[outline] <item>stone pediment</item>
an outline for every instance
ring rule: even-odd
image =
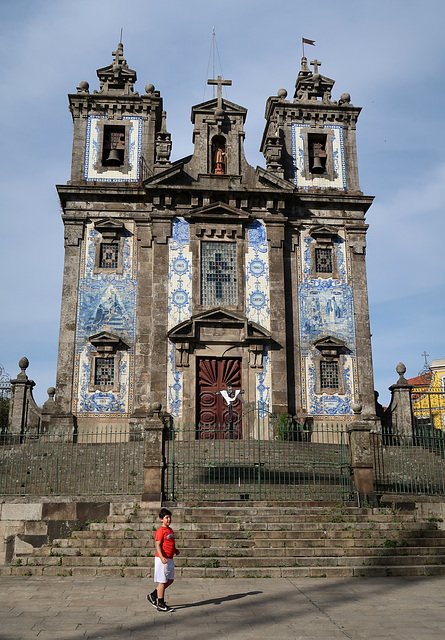
[[[325,242],[327,243],[332,242],[333,238],[337,237],[338,233],[337,229],[329,226],[323,225],[319,225],[314,227],[310,231],[310,236],[319,242]]]
[[[194,210],[190,213],[183,216],[187,221],[196,222],[210,222],[231,223],[248,222],[251,220],[251,216],[246,212],[221,202],[217,202]]]
[[[249,320],[244,316],[235,313],[222,308],[214,308],[214,309],[200,313],[181,323],[172,328],[168,333],[169,339],[173,342],[201,342],[202,328],[217,329],[214,333],[214,342],[229,342],[233,341],[229,337],[224,335],[226,329],[228,334],[232,334],[234,329],[239,336],[239,340],[243,343],[255,342],[256,343],[269,343],[271,339],[271,333],[259,325]],[[207,330],[205,333],[207,337]]]
[[[261,167],[257,167],[256,172],[258,179],[259,183],[266,187],[271,188],[288,191],[294,191],[295,187],[292,183],[280,177],[274,173],[265,169]]]
[[[124,344],[119,336],[106,331],[102,331],[89,337],[89,342],[99,351],[113,351],[124,346]]]
[[[184,165],[189,161],[191,156],[189,156],[179,161],[172,166],[165,170],[155,174],[144,180],[144,187],[156,188],[160,185],[167,185],[172,183],[176,184],[190,182],[190,180],[183,170]]]
[[[195,348],[210,347],[218,345],[226,345],[229,349],[234,346],[247,347],[249,355],[249,367],[256,369],[262,369],[263,363],[263,345],[272,343],[270,332],[243,316],[222,308],[215,308],[208,311],[202,312],[172,328],[168,333],[169,340],[175,344],[175,363],[178,368],[189,367],[189,356]]]
[[[331,336],[327,336],[317,340],[313,343],[316,348],[321,352],[323,356],[337,356],[341,350],[345,348],[345,342],[342,340]]]
[[[123,222],[110,219],[101,219],[94,224],[95,230],[102,234],[103,239],[114,239],[122,235],[126,230],[125,226]]]
[[[192,107],[191,118],[193,124],[194,124],[196,115],[201,114],[213,114],[218,106],[218,98],[213,98],[213,99]],[[244,121],[247,114],[247,109],[223,98],[222,102],[224,113],[224,115],[242,115]]]

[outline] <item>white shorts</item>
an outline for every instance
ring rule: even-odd
[[[154,583],[165,583],[169,580],[174,580],[174,559],[167,559],[167,563],[164,565],[159,557],[155,557],[154,576]]]

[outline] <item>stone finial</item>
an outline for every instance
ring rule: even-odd
[[[161,118],[161,127],[156,137],[156,167],[165,167],[171,164],[169,161],[172,147],[171,134],[167,131],[166,122],[166,111],[162,111]]]
[[[352,410],[355,415],[357,415],[361,414],[362,409],[362,405],[359,403],[352,405]]]
[[[19,366],[21,370],[17,377],[18,380],[29,380],[25,371],[29,366],[29,361],[27,357],[22,357],[18,363],[18,367]]]
[[[158,402],[153,402],[151,406],[152,410],[154,413],[158,413],[160,412],[162,408],[162,404]]]
[[[84,94],[88,94],[89,92],[89,83],[86,81],[82,81],[79,84],[78,88],[77,86],[77,93]]]
[[[340,97],[338,104],[340,106],[351,103],[351,97],[349,93],[343,93]]]
[[[310,70],[307,63],[307,59],[304,55],[301,60],[301,71],[307,72],[310,71]]]
[[[54,401],[54,397],[56,392],[56,390],[54,387],[50,387],[47,389],[48,399]]]
[[[400,361],[396,367],[396,371],[399,375],[399,379],[396,384],[409,384],[404,376],[404,375],[406,371],[406,366],[401,362]]]
[[[166,116],[167,114],[165,110],[163,110],[161,116],[161,133],[165,134],[167,133],[166,120]]]
[[[145,86],[145,88],[146,94],[151,95],[155,90],[155,86],[152,84],[150,83]]]
[[[287,96],[287,92],[286,89],[282,88],[278,90],[277,95],[280,99],[281,100],[285,100]]]

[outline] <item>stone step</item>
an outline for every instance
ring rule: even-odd
[[[301,577],[324,578],[357,577],[376,577],[395,576],[416,577],[445,575],[445,565],[422,565],[402,566],[390,565],[382,567],[378,566],[324,567],[256,567],[248,568],[186,567],[178,568],[177,577],[192,578],[216,577],[221,578],[296,578]],[[84,577],[109,576],[135,578],[152,578],[152,568],[137,567],[101,566],[97,567],[31,566],[21,566],[19,567],[0,567],[0,575],[33,576],[80,576]]]
[[[178,540],[178,548],[185,550],[192,548],[225,547],[249,547],[270,549],[291,548],[296,549],[316,547],[327,547],[336,546],[340,548],[357,547],[376,547],[389,549],[397,547],[407,548],[411,546],[427,547],[436,547],[445,550],[445,538],[423,536],[415,537],[402,532],[400,536],[378,536],[373,533],[358,535],[353,532],[313,532],[309,535],[305,532],[284,532],[281,536],[265,535],[249,535],[242,532],[227,535],[199,534]],[[110,549],[154,550],[153,540],[150,538],[125,535],[124,538],[117,537],[103,538],[61,539],[53,541],[53,546],[44,548],[47,555],[64,554],[75,555],[86,551],[90,553],[94,551],[104,553]]]
[[[381,527],[377,526],[362,527],[358,528],[352,526],[303,527],[297,526],[266,529],[255,528],[251,529],[247,528],[242,525],[237,526],[200,529],[197,525],[186,529],[176,529],[176,539],[177,543],[191,539],[246,538],[290,539],[309,538],[313,539],[330,537],[338,539],[345,538],[369,539],[384,538],[396,538],[403,537],[408,539],[414,537],[435,538],[440,539],[444,537],[443,532],[422,527],[406,528],[394,525]],[[137,530],[130,528],[120,530],[108,529],[85,531],[73,531],[71,539],[80,544],[88,540],[154,540],[154,531]],[[56,541],[61,543],[63,539]]]
[[[390,575],[442,575],[445,564],[445,533],[436,522],[416,521],[413,513],[395,514],[389,509],[356,508],[351,506],[323,505],[311,506],[299,504],[254,503],[248,509],[245,503],[224,505],[220,503],[207,507],[190,505],[173,509],[173,527],[181,554],[175,559],[179,577],[245,577],[254,575],[284,577],[310,576],[315,577]],[[134,504],[122,507],[122,513],[115,513],[102,522],[90,522],[87,530],[73,531],[70,537],[54,540],[52,544],[35,550],[32,556],[21,558],[7,568],[11,572],[4,575],[50,575],[105,575],[149,577],[153,574],[154,532],[159,526],[158,509],[139,508]]]
[[[206,522],[200,523],[192,522],[176,523],[175,529],[176,537],[180,536],[183,531],[239,531],[246,530],[250,531],[323,530],[327,528],[335,530],[353,530],[360,531],[374,530],[379,531],[404,529],[433,531],[434,529],[431,523],[419,522],[370,522],[365,520],[360,522],[348,521],[336,522],[320,520],[309,522],[292,521],[277,525],[277,521],[267,522],[247,522],[239,521]],[[96,537],[103,532],[113,532],[132,531],[137,533],[141,532],[145,535],[153,532],[158,528],[150,523],[138,522],[131,523],[91,523],[88,531],[73,531],[73,537],[89,537],[85,535],[96,531]]]
[[[175,564],[177,568],[186,567],[217,567],[221,568],[230,567],[234,568],[265,567],[286,567],[299,566],[303,567],[322,566],[328,567],[337,566],[408,566],[424,564],[432,564],[436,565],[445,564],[445,557],[439,558],[435,557],[427,558],[418,555],[406,556],[393,555],[389,556],[347,557],[342,556],[334,557],[302,557],[298,558],[290,557],[276,557],[268,555],[253,557],[207,556],[176,558]],[[22,566],[96,567],[105,566],[141,567],[148,568],[153,567],[154,557],[136,557],[126,558],[118,556],[106,557],[77,557],[69,556],[56,558],[58,557],[35,556],[24,560]]]

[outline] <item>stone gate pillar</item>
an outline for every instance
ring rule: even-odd
[[[396,371],[399,375],[398,381],[389,387],[392,395],[389,411],[392,435],[407,443],[412,442],[414,421],[412,402],[412,385],[410,385],[404,376],[407,367],[401,362],[396,366]]]
[[[350,447],[350,461],[351,473],[355,490],[358,495],[360,505],[366,502],[373,506],[377,505],[374,486],[373,460],[371,442],[371,430],[375,427],[376,421],[372,416],[366,417],[361,415],[362,405],[353,405],[354,419],[348,428]]]
[[[155,506],[160,506],[162,502],[164,491],[164,476],[165,462],[163,442],[164,424],[160,417],[161,403],[152,403],[152,412],[140,416],[135,413],[130,419],[130,424],[142,424],[144,431],[144,451],[143,474],[143,487],[142,502],[148,502],[155,503]]]
[[[29,379],[25,372],[29,365],[29,360],[24,356],[18,363],[21,370],[16,379],[11,380],[11,396],[9,412],[9,419],[8,434],[11,439],[19,438],[26,431],[27,417],[27,408],[29,399],[30,399],[32,390],[35,385],[34,381]]]

